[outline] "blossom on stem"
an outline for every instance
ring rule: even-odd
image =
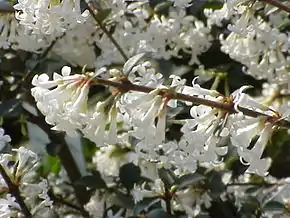
[[[80,4],[80,0],[76,0],[72,1],[66,0],[59,3],[48,1],[39,0],[35,2],[36,1],[29,1],[21,0],[16,4],[14,5],[14,9],[16,9],[15,16],[20,22],[27,30],[32,30],[34,34],[54,35],[58,36],[66,30],[74,27],[78,23],[83,23],[88,15],[87,11],[81,13]]]
[[[36,178],[36,170],[40,167],[39,163],[39,159],[37,155],[33,152],[23,147],[16,149],[12,150],[17,153],[14,157],[14,155],[1,154],[0,157],[1,166],[2,166],[6,173],[10,182],[16,186],[22,199],[17,199],[16,196],[12,197],[13,192],[2,195],[2,197],[0,200],[0,211],[1,215],[8,214],[12,216],[16,215],[17,213],[21,213],[22,209],[19,204],[19,200],[23,200],[23,202],[27,207],[32,215],[37,215],[40,211],[44,214],[50,214],[52,206],[52,202],[48,195],[48,185],[46,179],[41,179],[39,183]],[[3,179],[3,175],[0,175],[1,186],[9,188],[9,184],[6,184]],[[13,160],[15,164],[11,164],[11,160]]]
[[[42,113],[46,116],[46,122],[47,122],[55,127],[52,127],[56,130],[63,130],[70,134],[75,134],[75,130],[83,124],[83,119],[86,115],[87,109],[87,101],[91,78],[91,77],[86,75],[80,74],[70,75],[71,69],[66,66],[62,68],[62,76],[54,72],[53,80],[49,80],[48,75],[44,74],[39,76],[37,75],[33,78],[32,83],[35,87],[31,89],[32,96],[34,97],[37,102],[37,106]]]

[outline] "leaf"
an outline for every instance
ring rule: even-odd
[[[115,199],[113,199],[113,200],[117,206],[119,206],[123,208],[126,208],[132,210],[134,206],[134,202],[133,197],[129,195],[125,195],[125,194],[121,192],[116,189],[117,190],[114,190],[115,195],[116,193]]]
[[[138,54],[130,58],[129,59],[124,65],[123,68],[123,73],[124,75],[128,75],[133,68],[146,54],[147,53],[142,53]]]
[[[146,217],[151,218],[174,218],[174,216],[172,216],[163,210],[164,209],[159,208],[157,209],[151,210],[148,214],[148,216]]]
[[[270,201],[268,202],[264,205],[262,209],[264,212],[279,211],[283,212],[285,208],[284,204],[281,203],[276,201]]]
[[[119,171],[119,177],[122,184],[129,190],[133,188],[135,183],[139,182],[141,179],[141,172],[140,168],[132,163],[129,163],[122,166]]]
[[[197,214],[199,215],[195,216],[195,218],[212,218],[207,214]]]
[[[76,180],[75,185],[83,185],[92,189],[102,189],[107,188],[107,186],[105,182],[102,178],[100,173],[97,170],[94,175],[88,175],[81,178],[77,181]]]
[[[258,199],[253,196],[249,196],[242,202],[241,213],[246,214],[251,214],[255,213],[255,211],[259,210],[260,206],[260,203]]]
[[[169,9],[172,5],[172,2],[166,1],[164,2],[158,3],[154,8],[154,12],[156,13],[160,12],[164,12],[164,11]]]
[[[57,144],[50,142],[52,143],[48,143],[46,146],[46,150],[49,155],[53,156],[57,156],[62,148],[63,145],[59,144]]]
[[[113,9],[108,8],[110,9],[104,9],[98,12],[96,15],[97,20],[102,23],[110,14],[112,10]]]
[[[142,212],[147,210],[151,205],[152,207],[152,203],[153,205],[155,200],[156,202],[157,197],[153,197],[151,198],[145,198],[141,201],[136,204],[133,209],[133,215],[137,216],[138,215]]]
[[[189,173],[191,174],[187,174],[182,176],[176,180],[175,184],[177,187],[177,189],[180,189],[185,188],[190,185],[197,183],[200,181],[205,179],[206,178],[202,175],[198,173]]]
[[[21,101],[18,99],[10,99],[0,103],[0,116],[3,117],[16,117],[20,116],[20,115],[22,111]]]
[[[57,175],[59,174],[61,168],[61,164],[59,158],[57,157],[52,156],[48,154],[47,153],[44,157],[42,166],[41,166],[40,170],[43,177],[45,177],[51,172]]]
[[[256,186],[248,188],[245,190],[245,193],[249,194],[253,194],[255,192],[259,191],[261,187],[259,186]]]
[[[204,4],[204,8],[209,9],[218,10],[222,8],[223,4],[219,1],[207,1],[205,5]]]
[[[56,6],[61,4],[61,1],[59,0],[51,0],[50,3],[52,5],[56,5]]]
[[[205,175],[207,179],[206,182],[206,189],[207,187],[210,191],[210,196],[213,198],[219,198],[220,194],[225,191],[226,187],[222,180],[222,174],[221,172],[211,171]]]
[[[16,3],[14,1],[10,0],[8,1],[0,1],[0,9],[2,13],[5,12],[7,12],[14,13],[15,9],[14,11],[13,5]]]
[[[165,188],[169,189],[176,183],[177,177],[169,170],[164,168],[160,168],[159,170],[158,168],[158,174],[163,183],[164,183],[165,187]]]
[[[83,150],[84,156],[87,162],[91,162],[93,156],[99,148],[99,147],[96,146],[95,143],[91,142],[89,139],[83,138],[82,137]]]

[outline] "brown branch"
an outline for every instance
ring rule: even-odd
[[[218,102],[194,96],[187,95],[180,93],[174,93],[170,98],[194,103],[195,104],[199,104],[220,109],[226,111],[230,113],[234,113],[238,112],[234,109],[234,104]],[[104,79],[100,78],[95,78],[95,80],[96,84],[105,85],[114,87],[123,92],[134,91],[148,93],[154,90],[154,88],[150,88],[150,87],[133,84],[129,82],[118,82]],[[264,116],[268,118],[268,121],[275,122],[277,126],[278,125],[283,127],[290,128],[290,122],[286,120],[283,119],[281,120],[275,117],[255,111],[251,110],[247,108],[241,107],[238,106],[238,109],[245,115],[253,117]],[[164,96],[168,95],[168,89],[161,89],[158,94],[162,96]]]
[[[289,13],[290,13],[290,6],[288,6],[284,4],[283,4],[280,2],[276,0],[258,0],[267,4],[269,4],[278,8],[281,10],[283,10]]]
[[[32,217],[32,216],[22,197],[20,193],[19,187],[11,181],[10,177],[7,174],[3,166],[0,163],[0,174],[1,174],[9,189],[9,194],[10,192],[12,196],[14,196],[16,201],[19,205],[25,217],[29,218]]]
[[[88,9],[91,15],[97,23],[99,26],[107,36],[117,49],[125,61],[129,60],[128,59],[128,57],[124,51],[116,40],[113,36],[107,29],[100,19],[97,16],[97,11],[98,11],[95,5],[91,2],[89,1],[87,4],[86,0],[82,0],[87,6]]]

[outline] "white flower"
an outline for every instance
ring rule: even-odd
[[[86,20],[87,12],[81,13],[80,8],[80,1],[76,0],[72,2],[67,0],[63,1],[59,4],[51,4],[47,1],[43,0],[31,1],[33,0],[27,1],[21,0],[13,7],[17,10],[15,16],[20,22],[27,30],[32,30],[34,34],[54,35],[58,36],[66,30],[75,27],[78,23],[82,23]]]
[[[232,134],[231,140],[236,147],[237,145],[237,150],[242,162],[249,166],[246,172],[257,174],[263,176],[265,175],[270,166],[271,162],[270,158],[265,158],[261,159],[263,153],[268,141],[272,134],[274,127],[272,123],[263,123],[263,120],[259,121],[259,118],[255,119],[253,117],[255,124],[256,122],[260,125],[250,126],[252,128],[246,128],[249,126],[245,126],[243,135],[239,134],[241,130],[241,127],[237,129],[236,134],[238,135]],[[259,138],[251,149],[248,148],[254,136],[255,136],[259,133]],[[238,142],[236,138],[238,136],[240,138]]]
[[[146,183],[143,183],[141,187],[136,185],[134,185],[134,190],[133,188],[132,193],[135,203],[136,203],[140,201],[145,198],[151,197],[155,197],[163,195],[165,192],[165,190],[163,182],[162,183],[161,179],[156,179],[154,182],[154,183],[151,188],[152,188],[151,190],[145,189],[145,187]]]
[[[4,129],[0,128],[0,152],[5,146],[5,145],[11,141],[11,139],[9,135],[4,135]]]
[[[174,6],[181,7],[179,8],[190,7],[192,5],[194,0],[169,0],[173,2],[174,2]]]
[[[17,156],[18,162],[16,170],[15,175],[16,178],[20,178],[29,171],[34,170],[38,161],[38,157],[37,154],[36,154],[30,150],[25,148],[26,147],[21,147],[17,149],[13,149],[13,151],[17,152]]]
[[[103,216],[105,200],[106,200],[104,196],[101,196],[99,192],[97,191],[90,199],[90,201],[85,205],[85,209],[89,212],[92,217],[97,217],[95,218],[101,217]]]
[[[169,89],[175,88],[174,89],[175,92],[179,92],[181,93],[186,82],[186,79],[182,79],[178,76],[174,75],[171,75],[168,77],[172,79],[172,81]],[[177,101],[176,99],[174,100],[170,100],[167,105],[170,107],[175,108],[177,107]]]
[[[176,211],[177,210],[184,210],[188,216],[195,216],[200,212],[202,203],[203,204],[205,204],[205,207],[208,208],[211,206],[211,200],[212,200],[208,193],[198,190],[191,189],[187,188],[187,189],[179,191],[177,191],[174,197],[173,205]]]
[[[233,103],[235,104],[234,106],[236,111],[240,111],[239,108],[239,107],[248,108],[255,111],[266,114],[273,115],[274,113],[272,109],[267,106],[260,103],[255,100],[248,95],[242,92],[250,87],[246,86],[242,86],[241,88],[237,90],[232,94],[233,98]]]
[[[114,215],[112,210],[109,210],[107,213],[107,217],[110,218],[123,218],[123,216],[121,216],[124,211],[124,209],[121,209]]]
[[[96,165],[96,169],[103,175],[108,176],[118,176],[119,174],[119,170],[121,166],[127,163],[134,161],[134,155],[132,152],[125,150],[129,148],[123,147],[120,146],[122,145],[110,145],[102,147],[97,151],[93,157],[92,162]]]
[[[227,9],[231,11],[228,15],[230,18],[233,14],[233,24],[229,25],[229,29],[232,31],[226,38],[221,34],[220,39],[222,45],[221,50],[229,55],[233,59],[238,61],[247,67],[245,67],[245,72],[259,79],[266,79],[272,83],[285,84],[289,87],[289,73],[286,66],[289,66],[290,60],[286,53],[289,51],[289,34],[280,31],[277,25],[271,24],[272,20],[267,21],[260,16],[255,16],[255,9],[258,9],[258,3],[256,3],[248,9],[247,6],[242,6],[243,1],[238,4],[239,10]],[[216,15],[216,11],[212,13]],[[287,18],[283,17],[286,21]],[[227,4],[231,1],[227,1]]]
[[[11,181],[17,184],[20,194],[23,198],[24,202],[30,211],[33,216],[40,211],[48,211],[52,206],[52,202],[48,195],[48,186],[46,180],[42,179],[37,183],[36,179],[37,177],[36,171],[40,165],[38,165],[38,156],[33,152],[23,147],[19,147],[21,148],[12,150],[17,153],[14,158],[12,155],[2,154],[0,156],[0,161],[7,175],[10,177]],[[10,215],[5,217],[14,217],[22,210],[14,198],[9,194],[1,196],[3,197],[0,200],[0,215],[4,216],[6,213]],[[7,185],[2,178],[0,179],[2,187],[6,187]],[[15,165],[8,164],[8,161],[13,159],[15,161]],[[6,208],[5,213],[3,210]]]
[[[91,78],[88,76],[79,74],[71,75],[70,74],[71,69],[65,65],[62,69],[62,76],[54,72],[53,80],[49,80],[48,75],[44,74],[34,76],[32,83],[35,87],[31,89],[32,96],[34,97],[37,102],[37,106],[40,110],[46,117],[46,120],[49,124],[54,125],[53,129],[65,131],[69,134],[75,134],[75,130],[81,127],[85,120],[87,109],[87,101]]]
[[[215,90],[211,90],[200,87],[200,85],[196,84],[198,77],[195,77],[192,82],[192,86],[185,86],[182,91],[182,94],[191,95],[200,97],[209,96],[213,97],[217,97],[219,93]]]

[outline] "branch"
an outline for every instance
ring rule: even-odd
[[[15,197],[16,201],[19,205],[23,213],[27,218],[32,217],[32,216],[23,199],[20,193],[18,186],[13,183],[10,178],[7,174],[5,170],[1,164],[0,165],[0,174],[1,174],[9,189],[9,192]]]
[[[248,183],[232,183],[226,184],[227,187],[236,186],[258,186],[269,187],[276,186],[289,185],[289,183],[285,182],[270,183],[266,182],[250,182]]]
[[[47,133],[50,140],[53,144],[58,145],[62,145],[59,147],[61,147],[57,155],[59,156],[61,163],[65,169],[71,182],[75,192],[76,197],[79,203],[82,207],[82,213],[83,217],[89,217],[89,214],[83,209],[83,205],[84,205],[89,201],[90,197],[90,195],[85,186],[81,185],[75,185],[75,182],[81,178],[82,176],[80,171],[79,171],[74,159],[66,142],[64,138],[64,135],[57,132],[50,129],[51,127],[46,123],[44,118],[40,111],[38,109],[38,112],[39,116],[36,116],[30,113],[29,111],[23,110],[26,113],[28,121],[33,123],[39,126],[43,131]],[[29,102],[32,102],[33,105],[34,100],[31,95],[27,95],[28,99],[25,99]],[[36,105],[35,108],[37,109]]]
[[[97,9],[96,7],[93,3],[89,1],[88,4],[85,0],[81,0],[87,5],[87,7],[91,15],[92,16],[99,26],[108,37],[110,40],[114,45],[120,53],[124,60],[127,61],[128,59],[128,57],[124,51],[116,40],[113,36],[107,29],[100,19],[97,16],[96,11],[97,13]]]
[[[73,204],[70,202],[69,202],[62,198],[57,196],[54,194],[52,189],[51,188],[48,192],[48,194],[51,200],[52,200],[57,203],[68,206],[68,207],[72,208],[77,211],[83,214],[87,212],[83,209],[83,208]]]
[[[283,4],[276,0],[258,0],[267,4],[269,4],[278,8],[281,10],[283,10],[289,13],[290,13],[290,7],[284,4]]]
[[[171,213],[172,209],[171,207],[172,193],[167,189],[169,188],[165,188],[165,194],[163,200],[164,198],[166,209],[166,213],[167,211],[168,215],[172,215]]]
[[[170,96],[171,99],[175,99],[194,103],[195,104],[199,104],[207,106],[212,107],[226,111],[229,113],[237,113],[237,112],[234,108],[234,104],[230,103],[225,103],[213,101],[207,99],[201,98],[194,96],[187,95],[180,93],[175,93]],[[95,78],[95,83],[97,84],[111,86],[116,88],[120,91],[124,92],[133,91],[148,93],[154,90],[156,89],[145,86],[137,85],[127,81],[123,82],[118,82],[104,79],[100,78]],[[290,128],[290,122],[286,120],[275,117],[245,108],[241,107],[238,106],[238,109],[245,115],[253,117],[263,116],[267,117],[269,122],[275,122],[276,125],[288,128]],[[164,96],[168,96],[169,92],[168,91],[170,90],[166,89],[161,89],[158,94],[159,95]]]

